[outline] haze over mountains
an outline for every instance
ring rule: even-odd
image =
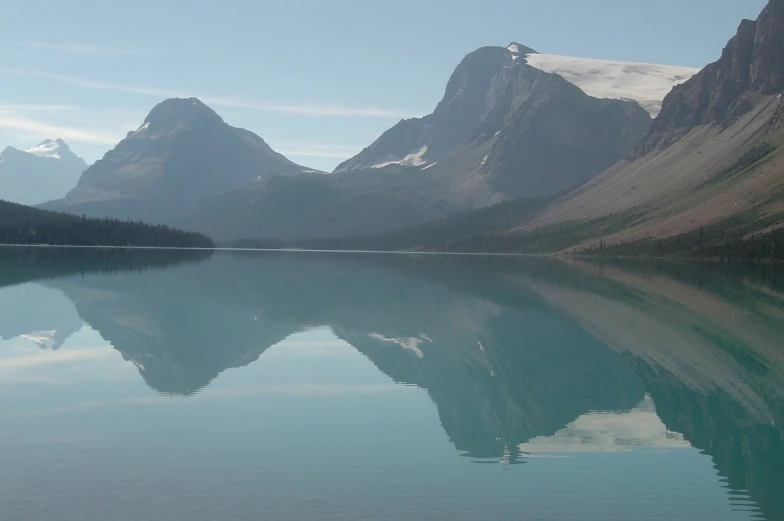
[[[6,147],[0,155],[0,199],[27,205],[38,204],[65,196],[75,185],[88,166],[83,159],[74,154],[63,140],[59,139],[42,141],[38,146],[23,151],[12,147]]]
[[[62,198],[44,204],[45,208],[89,216],[127,218],[177,226],[211,235],[217,239],[266,238],[289,242],[370,236],[442,219],[439,230],[475,219],[483,233],[494,234],[481,248],[512,248],[530,234],[549,235],[559,226],[582,230],[557,248],[578,249],[671,237],[740,218],[736,236],[777,228],[784,214],[780,152],[784,137],[784,121],[782,57],[784,53],[784,0],[771,0],[757,21],[744,20],[718,61],[700,70],[683,67],[545,55],[514,41],[506,47],[483,47],[465,56],[449,79],[443,97],[430,115],[401,121],[329,175],[289,161],[250,131],[229,126],[218,114],[195,98],[166,100],[153,109],[140,127],[84,172],[75,188]],[[488,213],[453,216],[512,201],[539,199],[536,213],[511,211],[503,224],[482,222]],[[416,248],[424,245],[411,242],[399,247]]]
[[[178,225],[223,238],[269,236],[288,240],[372,234],[519,197],[548,197],[582,184],[624,156],[650,126],[650,116],[636,101],[593,98],[560,76],[527,65],[526,55],[535,52],[517,43],[506,47],[486,47],[467,55],[446,86],[444,98],[429,117],[402,121],[360,154],[341,165],[329,176],[289,162],[250,132],[231,128],[199,100],[169,100],[156,107],[138,130],[132,133],[84,174],[77,187],[62,200],[46,204],[47,208],[88,215],[140,219]],[[576,84],[586,77],[575,72]],[[611,92],[613,80],[603,81]],[[628,78],[639,73],[629,67]]]

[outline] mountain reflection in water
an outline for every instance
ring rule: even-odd
[[[67,353],[66,340],[86,325],[108,342],[154,391],[167,395],[193,396],[205,390],[228,369],[265,363],[264,352],[300,332],[326,327],[396,382],[425,389],[437,410],[441,425],[457,452],[473,462],[514,464],[581,453],[613,453],[637,450],[674,451],[694,447],[709,455],[734,504],[764,519],[784,519],[784,342],[784,283],[774,269],[632,263],[600,264],[530,259],[400,255],[325,254],[281,252],[194,254],[147,254],[92,251],[66,262],[69,252],[32,256],[16,250],[0,252],[0,338],[26,340],[52,353]],[[0,363],[0,378],[8,369]]]

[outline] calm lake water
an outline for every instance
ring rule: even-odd
[[[589,263],[505,258],[252,252],[196,253],[0,248],[0,519],[73,521],[342,520],[782,520],[784,513],[784,280],[771,268]]]

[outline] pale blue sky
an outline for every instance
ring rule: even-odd
[[[99,1],[2,0],[0,8],[0,144],[27,147],[47,137],[61,137],[90,162],[99,158],[125,133],[138,127],[149,109],[159,101],[175,95],[200,97],[233,125],[250,129],[296,162],[325,170],[360,150],[400,118],[426,114],[435,106],[453,69],[465,54],[483,45],[505,45],[514,40],[545,53],[701,67],[717,58],[742,18],[755,18],[767,0],[496,0],[492,3],[464,0],[332,0],[225,0],[214,2],[171,0],[125,2]]]

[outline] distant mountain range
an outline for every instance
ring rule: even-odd
[[[756,21],[744,20],[717,60],[668,92],[650,129],[631,147],[625,157],[583,185],[549,201],[538,203],[523,199],[370,238],[320,243],[321,247],[400,249],[444,249],[452,251],[595,252],[629,255],[674,255],[768,258],[784,257],[784,59],[784,0],[771,0]]]
[[[593,69],[575,66],[572,84],[559,75],[528,65],[526,59],[535,52],[517,43],[506,47],[485,47],[467,56],[452,75],[442,100],[430,116],[400,122],[360,154],[341,165],[330,176],[293,163],[270,149],[262,139],[247,131],[230,127],[215,113],[196,99],[169,99],[155,108],[137,131],[130,133],[118,146],[85,172],[77,187],[61,200],[46,204],[46,208],[80,214],[138,219],[175,225],[204,232],[221,239],[264,236],[292,240],[374,234],[519,197],[551,197],[578,186],[621,159],[650,126],[650,116],[637,102],[618,96],[591,97],[577,87]],[[651,93],[635,86],[640,72],[630,67],[616,79],[608,62],[603,62],[608,93],[619,85],[627,85],[624,97],[636,88],[643,100]],[[659,71],[673,84],[689,71]]]
[[[784,180],[781,153],[784,136],[784,59],[784,0],[771,0],[757,21],[745,20],[718,60],[703,69],[568,57],[539,53],[519,43],[478,49],[465,57],[448,80],[443,98],[431,114],[399,122],[329,175],[292,163],[250,131],[229,126],[212,110],[194,98],[167,100],[155,107],[142,124],[82,175],[76,188],[44,208],[91,216],[128,218],[192,229],[219,239],[264,238],[295,244],[305,241],[372,236],[424,225],[412,236],[427,236],[429,245],[440,241],[434,230],[444,230],[458,249],[512,251],[521,249],[540,251],[582,251],[674,237],[705,229],[716,241],[739,240],[758,232],[775,230],[784,220]],[[397,236],[397,248],[419,248],[425,244]],[[557,236],[557,241],[531,242],[530,236]]]
[[[23,151],[9,146],[0,155],[0,199],[21,204],[33,205],[64,197],[76,184],[88,166],[83,159],[74,154],[62,139],[46,140],[35,147]]]

